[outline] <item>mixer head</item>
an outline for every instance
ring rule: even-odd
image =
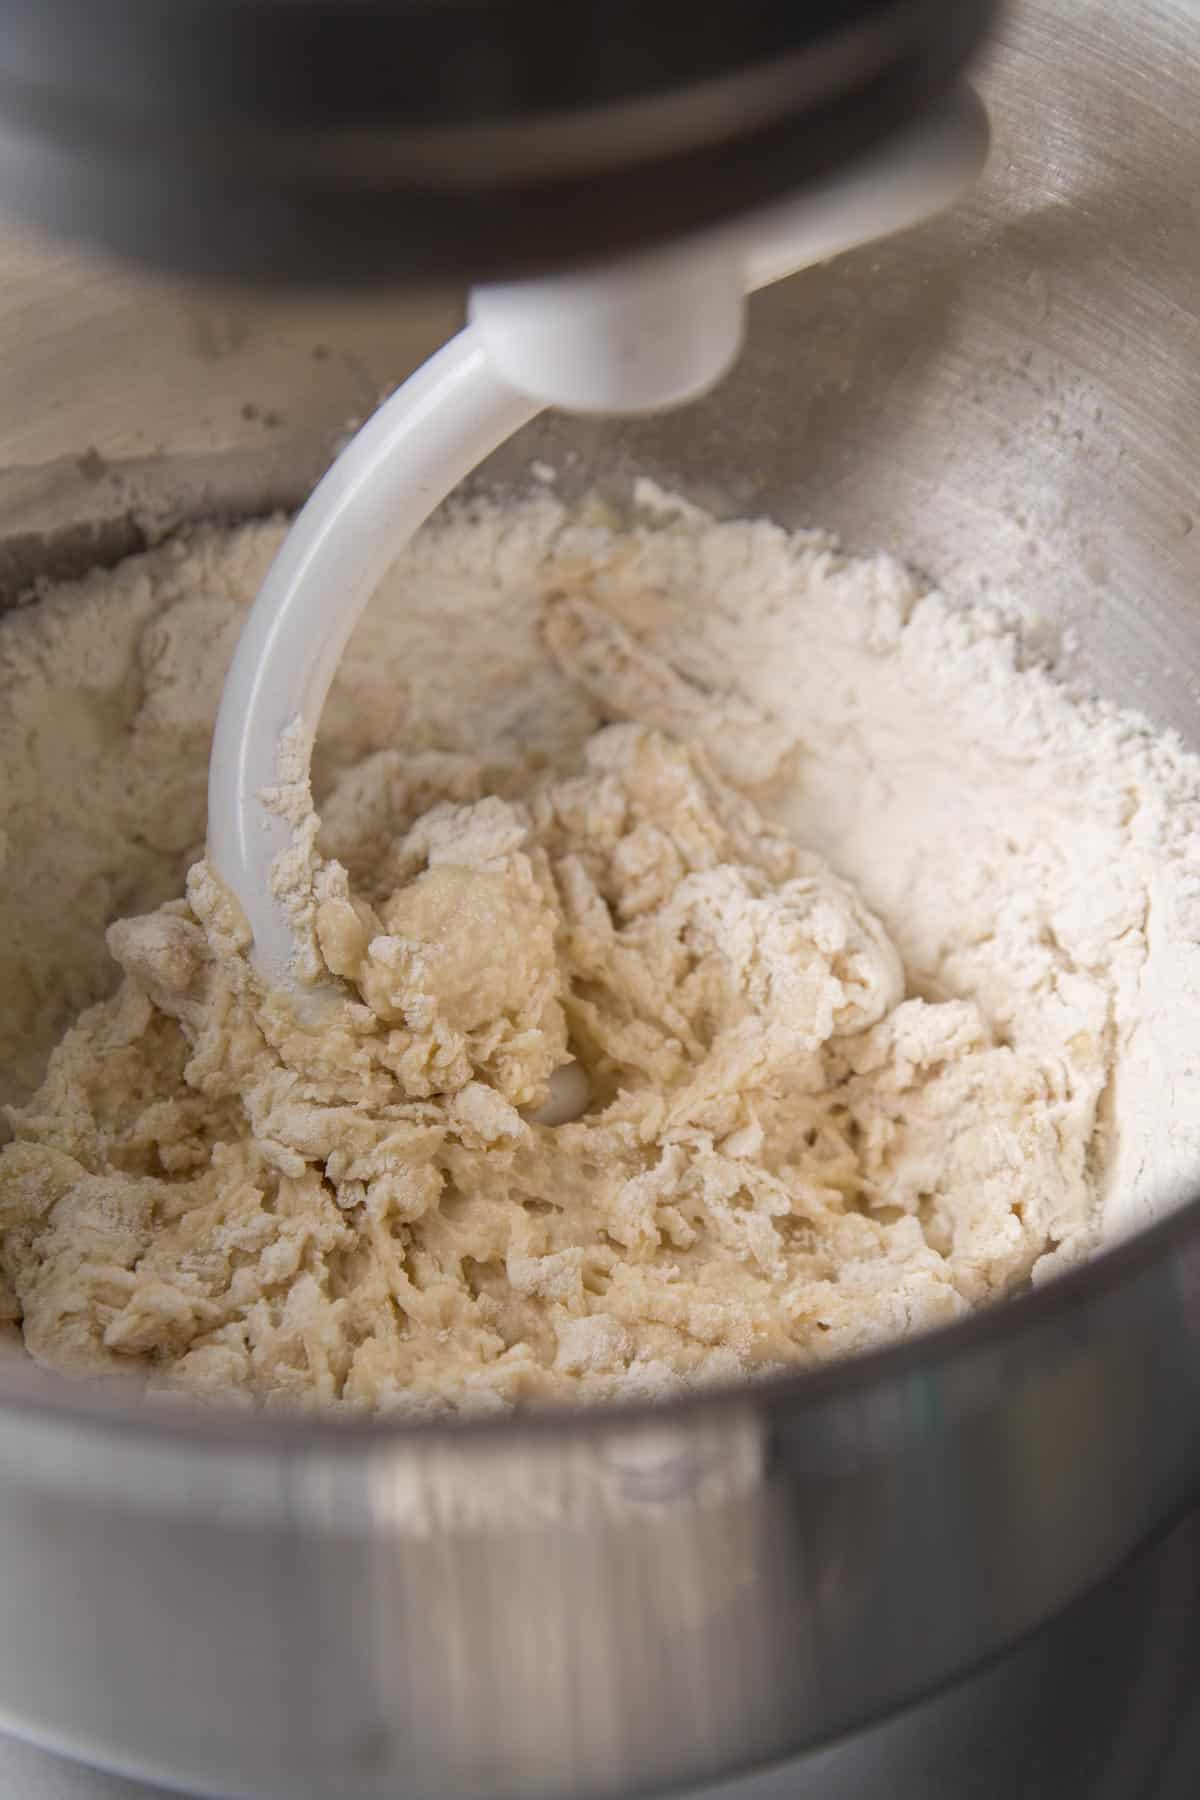
[[[590,262],[714,224],[798,190],[872,150],[951,86],[997,12],[1000,0],[0,0],[0,201],[29,219],[125,255],[192,275],[332,287],[498,280]]]

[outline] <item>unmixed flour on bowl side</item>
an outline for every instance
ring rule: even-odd
[[[37,1359],[76,1375],[129,1370],[181,1393],[411,1411],[645,1393],[852,1351],[942,1321],[1044,1275],[1176,1201],[1200,1160],[1200,763],[1136,718],[1069,691],[1022,654],[1021,619],[993,606],[955,606],[888,557],[848,558],[825,534],[713,519],[643,483],[631,521],[539,497],[459,511],[424,533],[392,573],[352,642],[325,716],[313,777],[322,826],[282,871],[312,966],[340,976],[346,998],[318,1031],[257,986],[237,923],[199,856],[208,744],[225,663],[281,527],[206,530],[58,593],[0,625],[3,1031],[12,1136],[0,1159],[0,1257],[7,1309]],[[590,1108],[557,1130],[526,1119],[568,1054],[588,1069]]]

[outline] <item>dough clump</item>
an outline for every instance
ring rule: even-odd
[[[1098,1037],[1017,1049],[973,998],[918,992],[887,932],[850,884],[766,817],[753,797],[759,784],[785,779],[797,738],[748,703],[715,734],[704,692],[586,599],[560,598],[543,610],[546,652],[605,717],[570,767],[498,769],[461,751],[382,749],[340,772],[322,805],[323,833],[288,878],[313,965],[338,979],[338,998],[312,1019],[258,984],[235,911],[203,862],[192,867],[186,897],[111,926],[107,943],[124,976],[116,994],[85,1011],[57,1048],[40,1091],[10,1114],[15,1137],[0,1156],[0,1253],[9,1310],[36,1359],[74,1376],[135,1369],[153,1386],[203,1397],[414,1412],[643,1395],[854,1351],[946,1320],[1010,1291],[1087,1229],[1094,1202],[1087,1161],[1106,1075]],[[535,1122],[553,1073],[573,1057],[587,1073],[587,1111],[558,1128]]]

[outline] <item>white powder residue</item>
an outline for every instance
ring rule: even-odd
[[[258,985],[205,866],[182,877],[202,838],[207,749],[224,666],[281,528],[207,531],[56,594],[0,625],[1,1066],[10,1072],[14,1141],[0,1159],[0,1263],[33,1354],[77,1374],[129,1368],[183,1391],[374,1407],[488,1406],[544,1397],[642,1392],[852,1349],[931,1324],[1043,1275],[1179,1200],[1200,1162],[1200,762],[1129,714],[1069,692],[1024,653],[1019,622],[992,608],[956,607],[889,558],[847,559],[828,536],[711,518],[643,483],[633,524],[564,508],[549,492],[503,510],[480,505],[423,534],[393,571],[351,644],[323,722],[314,773],[321,853],[299,855],[292,877],[313,950],[344,982],[346,999],[323,1033],[301,1027]],[[593,1104],[557,1131],[526,1117],[568,1053],[588,1067]],[[115,985],[105,927],[124,984],[66,1035],[37,1094],[48,1053],[72,1015]]]

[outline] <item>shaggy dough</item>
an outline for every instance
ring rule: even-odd
[[[69,1031],[0,1161],[0,1258],[29,1350],[73,1375],[139,1367],[156,1387],[293,1404],[416,1410],[641,1393],[845,1352],[947,1319],[1024,1281],[1038,1262],[1086,1230],[1093,1202],[1085,1165],[1106,1073],[1098,1042],[1084,1030],[1038,1054],[1009,1046],[973,1000],[908,994],[898,950],[850,886],[763,818],[746,791],[780,772],[796,740],[750,704],[716,722],[702,692],[584,598],[549,606],[544,640],[561,670],[616,721],[591,735],[575,773],[524,768],[518,782],[457,751],[381,752],[343,774],[323,808],[323,845],[291,870],[298,924],[345,994],[320,1028],[303,1023],[253,976],[238,918],[202,862],[192,869],[186,899],[112,926],[108,941],[125,981]],[[588,1071],[590,1109],[559,1129],[529,1122],[553,1071],[573,1055]]]

